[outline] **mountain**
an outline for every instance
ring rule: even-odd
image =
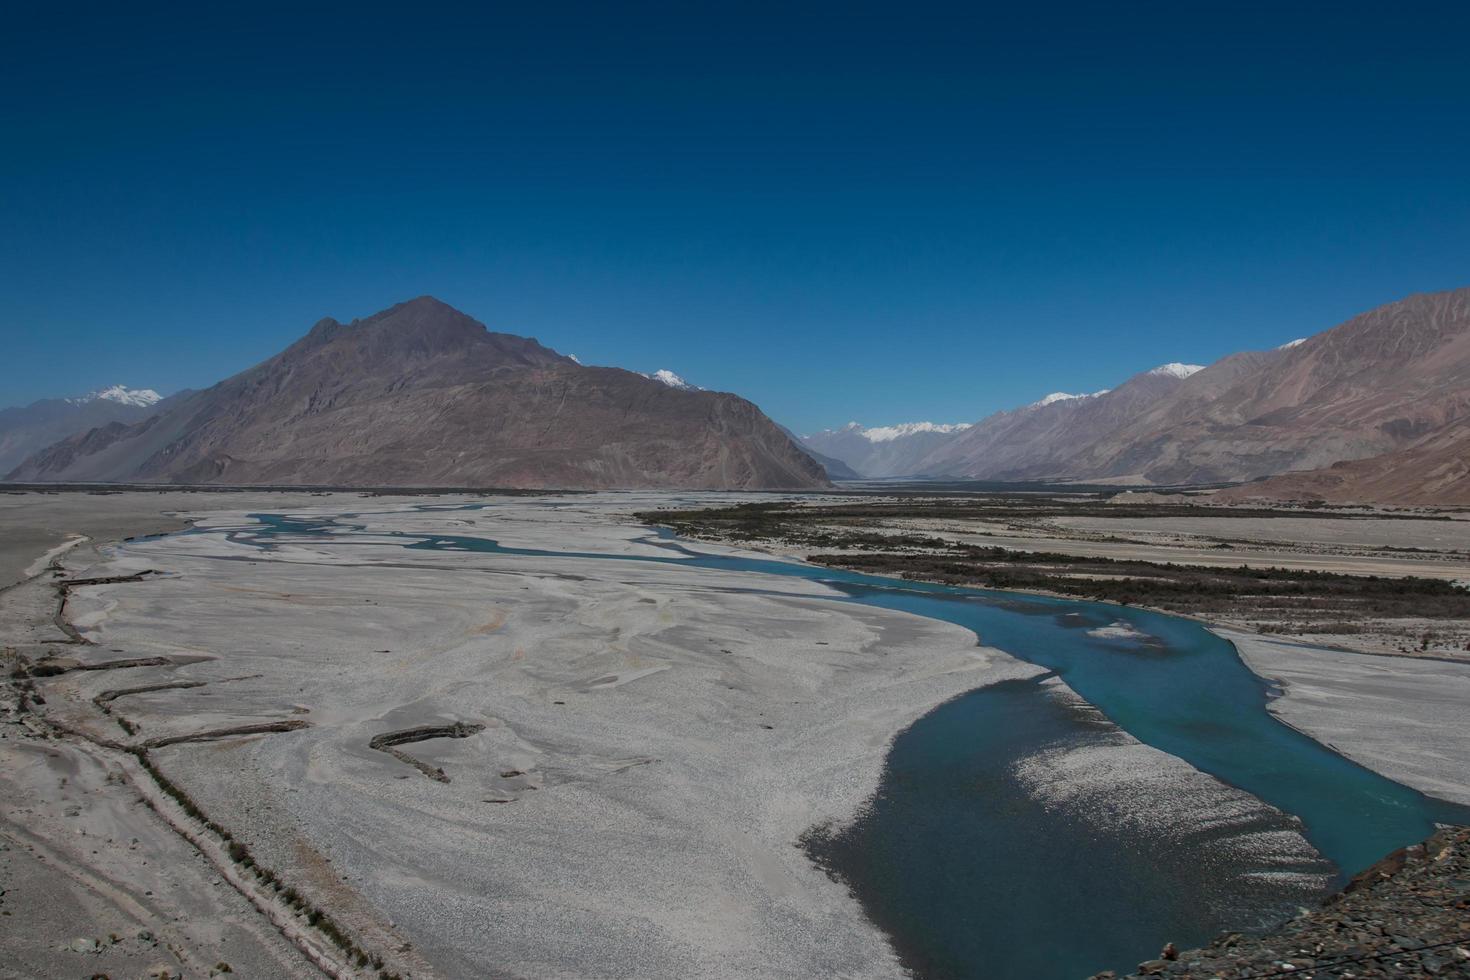
[[[855,421],[839,429],[821,431],[802,438],[803,445],[808,449],[839,460],[862,477],[881,478],[919,475],[918,462],[968,428],[969,424],[938,424],[930,422],[907,423],[893,426],[866,428]]]
[[[152,413],[163,397],[151,389],[132,389],[122,385],[115,385],[82,396],[39,400],[28,405],[0,410],[0,473],[8,472],[30,455],[58,441],[94,428],[116,422],[126,424],[142,420]]]
[[[1210,498],[1216,503],[1258,500],[1293,501],[1323,501],[1336,504],[1368,504],[1402,506],[1445,506],[1470,507],[1470,422],[1461,419],[1420,439],[1406,449],[1364,459],[1345,461],[1320,469],[1285,473],[1271,478],[1226,489]]]
[[[1432,434],[1470,417],[1470,288],[1415,296],[1371,310],[1327,331],[1269,352],[1233,356],[1189,377],[1174,392],[1137,417],[1126,430],[1073,460],[1076,469],[1100,476],[1138,474],[1153,483],[1238,481],[1388,454],[1415,447]]]
[[[528,338],[498,333],[432,297],[422,297],[348,324],[324,318],[300,340],[268,360],[133,425],[116,421],[58,443],[28,459],[10,475],[16,480],[299,485],[614,488],[819,488],[829,485],[822,468],[787,438],[755,405],[732,394],[681,389],[617,368],[586,367]]]
[[[974,424],[915,462],[918,472],[972,479],[1020,481],[1053,478],[1066,475],[1073,458],[1086,452],[1108,434],[1122,430],[1150,406],[1169,395],[1191,375],[1182,365],[1169,364],[1141,373],[1114,388],[1094,395],[1062,398],[1049,397],[1018,409],[996,413]]]
[[[1107,393],[1112,389],[1105,389],[1089,394],[1075,394],[1063,392],[1054,392],[1033,403],[1028,407],[1043,407],[1060,402],[1070,402],[1093,398]]]
[[[805,444],[801,437],[784,425],[778,425],[782,432],[800,449],[822,467],[830,480],[859,480],[863,477],[843,461],[834,457],[824,455]]]
[[[824,455],[798,441],[799,446],[822,466],[830,479],[835,481],[840,480],[846,481],[861,480],[863,476],[842,460]]]
[[[1395,475],[1370,476],[1376,466],[1392,467],[1392,454],[1406,451],[1403,461],[1452,467],[1465,444],[1456,436],[1437,436],[1470,417],[1470,289],[1414,296],[1370,311],[1322,333],[1266,351],[1237,353],[1206,367],[1170,363],[1140,374],[1112,390],[1085,397],[1050,396],[1024,408],[989,416],[913,463],[914,472],[993,480],[1069,480],[1147,484],[1189,484],[1245,481],[1292,471],[1334,469],[1309,481],[1283,481],[1255,491],[1276,492],[1310,483],[1320,495],[1391,491]],[[1332,464],[1379,457],[1384,462],[1343,469]],[[1407,489],[1392,489],[1397,500],[1415,495]],[[1448,489],[1416,495],[1415,499],[1444,496]]]
[[[107,388],[98,390],[81,397],[67,400],[74,403],[81,404],[94,401],[105,401],[140,408],[150,408],[162,401],[162,396],[152,389],[131,389],[124,385],[114,385]]]

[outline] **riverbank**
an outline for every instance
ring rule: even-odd
[[[1208,597],[1209,585],[1222,592],[1229,584],[1217,579],[1196,593],[1189,585],[1203,574],[1199,568],[1170,564],[1154,594],[1171,599],[1165,606],[1134,599],[1127,604],[1194,619],[1234,644],[1249,668],[1282,688],[1269,709],[1286,723],[1385,776],[1447,801],[1470,804],[1470,733],[1458,720],[1470,703],[1470,661],[1458,650],[1408,649],[1406,628],[1421,628],[1425,620],[1408,616],[1425,588],[1444,606],[1449,630],[1459,630],[1461,607],[1470,608],[1470,593],[1425,580],[1376,579],[1355,595],[1359,577],[1312,575],[1246,595],[1238,589],[1225,600]],[[836,503],[831,501],[760,503],[729,509],[642,513],[640,518],[661,521],[699,539],[725,541],[836,567],[939,583],[1003,588],[1063,598],[1148,595],[1148,587],[1134,587],[1126,566],[1115,566],[1116,576],[1101,583],[1082,567],[1053,555],[1022,551],[1001,555],[955,546],[955,521],[1012,519],[1053,505],[1002,500],[960,501],[943,517],[914,515],[945,509],[943,501]],[[1223,525],[1240,539],[1268,537],[1271,523],[1283,523],[1296,535],[1317,527],[1318,547],[1387,548],[1385,534],[1400,530],[1425,549],[1460,547],[1470,523],[1410,515],[1398,519],[1322,516],[1177,516],[1177,505],[1158,515],[1131,512],[1140,508],[1099,504],[1092,512],[1120,515],[1132,535],[1153,520],[1162,525],[1154,535],[1220,533]],[[1365,632],[1333,634],[1345,647],[1323,646],[1323,636],[1269,635],[1280,593],[1296,605],[1326,602],[1332,588],[1345,594],[1340,603],[1392,603],[1405,612],[1390,622],[1338,606],[1343,615],[1366,621]],[[1024,518],[1028,526],[1047,524],[1104,525],[1114,517],[1074,516],[1066,503],[1058,516]],[[1398,651],[1384,651],[1381,628],[1404,640]],[[949,537],[921,537],[948,523]],[[1241,579],[1256,574],[1237,568]],[[1155,576],[1164,565],[1145,569]]]
[[[1252,671],[1281,687],[1282,694],[1271,701],[1268,709],[1285,722],[1360,763],[1427,794],[1470,806],[1470,728],[1463,723],[1470,706],[1470,663],[1377,656],[1313,647],[1281,639],[1217,628],[1213,631],[1231,642]]]
[[[736,507],[639,514],[642,520],[670,523],[686,536],[778,551],[837,567],[953,584],[1099,600],[1159,610],[1243,631],[1288,637],[1308,644],[1377,654],[1470,661],[1470,519],[1459,513],[1209,507],[1185,503],[1118,503],[1130,495],[1058,494],[976,494],[951,498],[929,495],[864,499],[814,498],[752,502]]]
[[[1129,980],[1164,976],[1190,980],[1226,980],[1289,975],[1311,980],[1384,980],[1407,977],[1470,978],[1470,895],[1465,887],[1470,878],[1470,829],[1443,829],[1428,840],[1396,852],[1355,878],[1345,891],[1323,907],[1307,913],[1262,936],[1225,935],[1204,948],[1180,952],[1170,947],[1162,958],[1143,962]],[[1092,980],[1116,980],[1116,972],[1097,973]]]

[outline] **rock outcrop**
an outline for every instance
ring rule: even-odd
[[[1453,828],[1441,830],[1424,842],[1393,853],[1352,880],[1340,896],[1261,937],[1248,937],[1235,933],[1224,935],[1203,949],[1181,952],[1168,947],[1159,959],[1144,962],[1130,978],[1165,977],[1197,980],[1294,975],[1304,977],[1368,980],[1409,977],[1470,978],[1470,828]],[[1096,974],[1093,980],[1114,980],[1114,971]]]

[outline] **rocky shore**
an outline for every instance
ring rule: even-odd
[[[1395,852],[1354,878],[1344,890],[1320,908],[1309,912],[1258,938],[1228,933],[1202,949],[1178,952],[1167,946],[1159,959],[1144,962],[1127,980],[1164,976],[1195,980],[1236,980],[1287,975],[1308,980],[1422,977],[1470,978],[1470,828],[1444,828],[1424,842]],[[1092,980],[1117,980],[1115,971],[1096,974]]]

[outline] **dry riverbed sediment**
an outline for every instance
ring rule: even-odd
[[[660,564],[403,548],[418,535],[466,534],[525,549],[677,557],[625,514],[658,506],[711,503],[711,495],[454,499],[372,498],[344,494],[197,498],[185,507],[199,532],[60,552],[50,570],[0,595],[5,644],[31,668],[30,689],[45,700],[4,726],[4,751],[36,758],[29,808],[5,815],[12,835],[63,823],[70,764],[42,752],[93,753],[97,741],[148,748],[150,764],[261,867],[403,976],[668,977],[882,977],[902,972],[888,945],[843,887],[810,864],[796,842],[812,825],[847,822],[875,789],[892,736],[940,702],[977,686],[1040,673],[951,624],[840,602],[820,583]],[[154,856],[170,874],[199,863],[205,879],[174,886],[180,901],[213,890],[224,904],[196,913],[207,935],[179,944],[194,967],[216,953],[227,929],[247,929],[229,955],[258,965],[252,975],[309,974],[313,970],[217,872],[146,810],[123,776],[101,776],[95,807],[133,806],[113,840],[152,820],[153,835],[193,857]],[[339,516],[358,531],[253,541],[255,511]],[[40,923],[32,932],[40,973],[69,973],[82,956]],[[107,866],[63,834],[68,862],[130,888],[137,863]],[[1147,772],[1116,764],[1108,771],[1143,784],[1185,763],[1148,752]],[[98,931],[124,908],[76,903],[76,922]],[[57,610],[56,576],[119,580],[70,589]],[[59,660],[83,668],[130,660],[132,667],[34,671]]]
[[[824,586],[783,579],[762,595],[748,576],[636,563],[405,550],[392,531],[484,535],[521,548],[669,555],[643,528],[610,520],[613,497],[600,505],[505,501],[483,511],[414,513],[407,502],[356,508],[369,533],[333,540],[282,539],[268,552],[230,538],[229,529],[253,525],[243,512],[204,514],[197,534],[124,544],[84,575],[115,578],[150,569],[148,578],[72,590],[67,612],[91,647],[66,650],[76,660],[164,658],[168,665],[127,668],[130,688],[187,682],[107,700],[108,716],[93,701],[120,686],[114,671],[74,671],[36,680],[55,719],[103,737],[155,741],[279,722],[306,722],[292,731],[172,743],[151,753],[159,768],[268,867],[364,938],[367,949],[394,939],[422,957],[418,975],[623,976],[892,975],[899,972],[884,941],[842,889],[809,863],[795,842],[814,822],[847,819],[874,786],[889,737],[943,699],[981,684],[1035,672],[951,625],[830,602]],[[429,727],[453,736],[393,744],[423,767],[381,750],[383,735]]]
[[[1270,702],[1269,710],[1287,723],[1363,765],[1432,796],[1470,806],[1470,728],[1463,723],[1470,708],[1470,663],[1372,655],[1310,646],[1283,639],[1215,627],[1215,632],[1232,642],[1251,671],[1280,685],[1281,695]]]

